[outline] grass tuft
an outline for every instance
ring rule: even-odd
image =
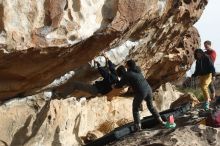
[[[185,88],[180,87],[178,88],[177,89],[177,90],[183,93],[189,93],[189,92],[194,94],[200,102],[205,100],[204,99],[204,98],[202,90],[199,88],[187,88],[189,87]]]

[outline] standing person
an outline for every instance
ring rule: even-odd
[[[211,41],[208,40],[204,42],[204,46],[206,50],[205,52],[211,59],[214,65],[216,58],[216,53],[214,49],[212,49],[211,45]],[[215,77],[212,77],[212,81],[209,86],[209,89],[211,94],[211,98],[212,100],[215,99],[215,86],[214,85]]]
[[[196,66],[194,74],[193,73],[192,77],[196,77],[199,76],[200,82],[200,86],[203,92],[203,93],[205,100],[204,109],[207,110],[209,109],[210,96],[209,94],[208,87],[212,80],[212,77],[215,76],[215,69],[211,59],[210,58],[210,57],[203,52],[202,49],[196,49],[194,53],[194,56],[196,60]]]
[[[115,85],[115,88],[120,88],[124,86],[125,85],[127,85],[131,87],[134,93],[134,97],[132,105],[132,109],[134,121],[134,126],[136,131],[140,131],[141,129],[141,123],[139,111],[139,108],[142,101],[145,100],[147,104],[147,107],[154,117],[160,124],[165,125],[168,123],[166,122],[164,122],[161,117],[157,111],[154,107],[152,103],[152,90],[150,86],[144,77],[141,72],[134,72],[128,65],[128,69],[127,73],[126,70],[124,66],[119,66],[116,71],[117,71],[117,75],[121,78],[119,82]]]

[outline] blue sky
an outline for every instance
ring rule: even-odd
[[[200,19],[195,25],[199,32],[201,37],[201,48],[204,49],[203,43],[205,40],[209,40],[213,42],[212,43],[213,49],[215,49],[217,53],[217,59],[215,65],[217,71],[220,72],[220,0],[209,0],[209,2],[204,11]]]

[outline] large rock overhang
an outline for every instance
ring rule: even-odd
[[[86,66],[91,71],[87,64],[97,56],[101,52],[106,52],[114,48],[116,49],[130,41],[135,43],[134,47],[127,46],[130,50],[126,58],[133,58],[142,68],[145,74],[152,86],[157,87],[161,84],[168,81],[177,79],[184,75],[187,69],[189,69],[193,61],[193,49],[200,47],[200,37],[193,25],[200,17],[207,3],[207,0],[188,1],[184,0],[163,0],[165,1],[157,0],[108,0],[94,1],[89,4],[82,0],[77,2],[56,0],[52,3],[46,0],[42,1],[14,2],[10,1],[0,1],[0,7],[4,8],[0,12],[0,30],[0,44],[1,48],[0,57],[0,99],[3,100],[22,95],[27,92],[33,91],[49,84],[55,79],[72,70],[83,68]],[[86,78],[87,81],[93,80],[93,76],[86,74],[79,76],[73,78]],[[10,7],[9,3],[13,4],[14,8]],[[86,73],[88,69],[84,69]]]

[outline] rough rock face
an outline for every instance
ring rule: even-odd
[[[171,104],[170,108],[175,108],[180,106],[185,103],[191,103],[192,107],[193,107],[198,104],[200,103],[197,97],[192,93],[189,92],[181,96],[175,101]]]
[[[0,100],[7,99],[17,96],[21,96],[26,93],[33,91],[47,85],[57,78],[72,70],[76,71],[83,69],[80,74],[82,78],[86,77],[87,81],[92,80],[92,76],[87,73],[91,71],[91,66],[85,65],[102,51],[106,51],[114,49],[120,52],[120,49],[129,50],[126,58],[134,58],[143,69],[150,83],[155,87],[157,87],[164,82],[176,79],[182,76],[192,63],[192,50],[199,47],[200,41],[197,30],[192,25],[199,19],[208,0],[122,0],[41,0],[25,0],[21,1],[7,0],[0,0],[0,75]]]
[[[118,97],[109,102],[106,97],[95,98],[87,101],[83,98],[78,101],[74,98],[70,98],[63,100],[49,100],[45,101],[46,94],[41,93],[37,95],[22,99],[15,99],[0,106],[0,145],[21,146],[32,146],[36,145],[45,146],[63,146],[80,145],[85,141],[91,140],[100,137],[118,127],[133,120],[131,110],[132,98]],[[171,89],[170,91],[159,89],[155,97],[155,104],[158,105],[162,104],[168,106],[159,107],[157,106],[160,111],[169,108],[170,104],[177,99],[180,95],[170,84],[166,84],[166,89]],[[144,111],[140,114],[143,116],[150,115],[145,105]],[[170,95],[168,97],[163,95]]]

